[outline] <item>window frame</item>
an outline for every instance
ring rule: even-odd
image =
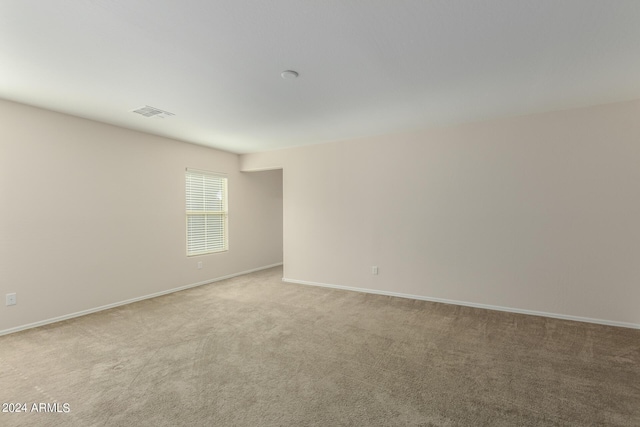
[[[218,253],[227,252],[229,247],[228,230],[228,178],[227,174],[190,168],[185,168],[185,216],[186,256],[191,257]],[[193,189],[193,184],[190,184],[190,175],[193,177],[202,177],[203,180],[207,177],[221,180],[220,187],[222,191],[222,210],[211,211],[204,208],[206,202],[205,195],[206,182],[202,184],[202,199],[203,209],[199,210],[189,210],[189,206],[194,204],[194,198],[190,196]],[[190,250],[194,237],[190,231],[190,219],[199,216],[204,216],[204,249],[200,250]],[[207,230],[207,217],[213,217],[222,218],[222,245],[211,248],[206,248],[210,245],[209,240],[215,240],[213,230],[216,228],[213,225],[211,230]]]

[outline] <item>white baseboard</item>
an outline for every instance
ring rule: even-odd
[[[12,333],[70,319],[101,311],[136,302],[161,296],[200,286],[247,274],[258,271],[274,267],[283,265],[283,262],[269,265],[256,268],[196,283],[186,285],[155,293],[118,302],[69,314],[40,321],[3,330],[0,330],[0,336]]]
[[[306,285],[330,288],[367,293],[434,302],[463,306],[499,311],[552,318],[612,326],[636,329],[640,329],[640,324],[599,319],[545,312],[520,309],[508,307],[497,306],[454,300],[444,299],[386,291],[337,285],[283,278],[283,282]]]

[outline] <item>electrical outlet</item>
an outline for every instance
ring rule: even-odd
[[[198,261],[200,262],[197,262],[197,269],[202,269],[202,261]]]
[[[378,266],[372,266],[371,271],[373,275],[378,275]]]
[[[16,293],[8,293],[10,294],[6,294],[6,305],[8,306],[15,305],[17,304],[17,300]]]

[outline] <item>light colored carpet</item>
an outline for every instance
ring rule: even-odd
[[[640,426],[640,331],[329,289],[281,283],[282,269],[275,268],[0,338],[0,402],[27,403],[68,403],[69,413],[0,413],[0,426],[522,426]]]

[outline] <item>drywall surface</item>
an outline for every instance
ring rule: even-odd
[[[347,141],[241,156],[241,170],[258,170],[278,165],[284,168],[284,248],[285,278],[295,281],[342,286],[567,316],[640,326],[640,101],[621,103],[471,124],[448,128]],[[370,274],[373,265],[380,267],[378,276]]]
[[[28,106],[0,100],[0,280],[0,331],[140,297],[282,262],[282,171],[247,173],[239,172],[237,155],[116,127]],[[229,193],[229,251],[222,253],[193,257],[186,257],[185,202],[184,172],[187,167],[227,173]],[[8,307],[4,303],[5,293],[17,293],[17,305]]]

